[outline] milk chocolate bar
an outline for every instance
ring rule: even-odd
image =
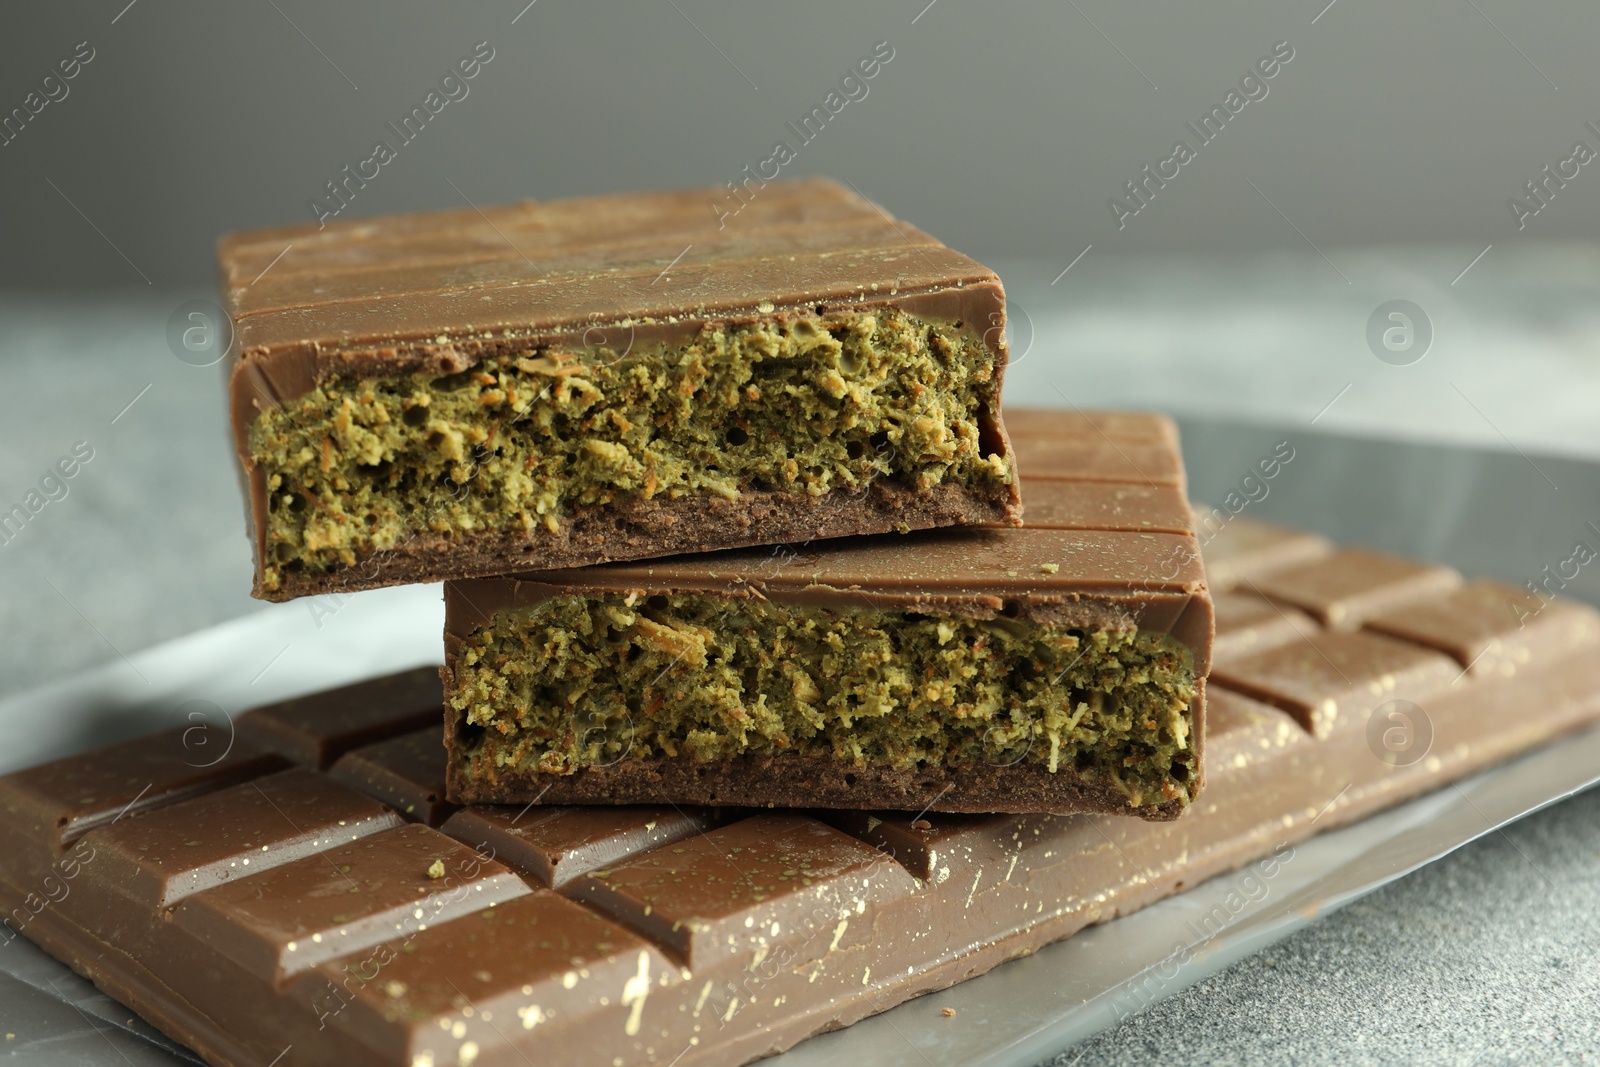
[[[223,238],[218,257],[238,343],[230,378],[232,421],[253,521],[257,596],[265,599],[843,535],[1017,519],[1017,484],[998,409],[1006,349],[1004,292],[995,274],[830,180],[773,182],[723,226],[705,208],[722,190],[609,196],[246,232]]]
[[[482,806],[443,812],[395,801],[436,791],[446,759],[438,725],[416,730],[400,678],[345,690],[308,717],[301,701],[245,715],[225,759],[201,767],[177,729],[0,778],[0,937],[28,936],[217,1067],[482,1067],[546,1062],[600,1067],[736,1065],[961,980],[1245,863],[1282,859],[1285,847],[1600,720],[1600,617],[1589,608],[1485,581],[1439,589],[1394,572],[1375,585],[1368,561],[1322,546],[1314,599],[1285,539],[1304,536],[1239,517],[1213,531],[1206,545],[1242,575],[1217,596],[1217,670],[1209,684],[1209,786],[1182,820],[1155,822],[1120,817],[602,807]],[[1382,606],[1355,628],[1329,629],[1314,616],[1319,603],[1355,597]],[[1349,678],[1289,671],[1311,641],[1337,656]],[[1388,746],[1389,718],[1396,700],[1414,701],[1407,744]],[[347,761],[392,771],[388,779],[318,771]],[[400,749],[434,755],[433,765],[394,756],[393,740],[416,739]],[[1303,709],[1335,704],[1314,732]],[[1386,680],[1404,656],[1411,669]]]
[[[1015,441],[1025,479],[1028,526],[944,530],[447,583],[445,682],[451,722],[448,796],[456,803],[652,803],[1065,814],[1087,810],[1174,819],[1201,788],[1204,680],[1209,664],[1211,608],[1182,478],[1176,431],[1165,417],[1117,414],[1112,427],[1139,440],[1115,441],[1084,422],[1032,426]]]

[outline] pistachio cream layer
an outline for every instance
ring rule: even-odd
[[[710,493],[729,498],[752,491],[822,494],[885,480],[917,490],[948,482],[999,489],[1014,477],[1005,459],[981,454],[977,414],[992,405],[996,384],[995,355],[980,337],[953,325],[924,321],[894,308],[874,312],[780,319],[733,328],[707,326],[690,344],[627,353],[542,351],[484,361],[466,371],[444,377],[333,379],[257,419],[249,435],[252,458],[267,474],[268,508],[264,588],[277,588],[284,567],[324,572],[423,534],[556,530],[572,509],[630,499]]]
[[[1026,763],[1112,782],[1135,805],[1187,799],[1197,771],[1190,727],[1196,684],[1191,650],[1169,635],[1150,631],[1065,629],[1005,618],[983,619],[867,609],[836,610],[699,594],[561,596],[496,613],[456,653],[453,708],[472,727],[471,758],[550,775],[656,755],[703,762],[743,754],[797,753],[831,757],[847,764],[908,768],[919,764],[1008,766]]]

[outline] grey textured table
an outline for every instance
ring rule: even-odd
[[[1575,247],[1494,251],[1455,288],[1449,282],[1477,249],[1334,253],[1353,282],[1347,285],[1315,256],[1215,262],[1085,260],[1051,286],[1064,263],[1001,264],[1017,308],[1011,399],[1053,406],[1141,406],[1203,416],[1493,447],[1527,455],[1532,479],[1541,453],[1600,459],[1600,253]],[[193,293],[144,292],[88,300],[0,293],[0,511],[22,502],[54,462],[85,440],[94,456],[17,535],[0,544],[0,607],[8,640],[0,649],[1,696],[252,610],[241,508],[227,453],[219,369],[190,367],[173,356],[166,340],[168,314]],[[1594,886],[1600,881],[1600,795],[1577,797],[1477,843],[1060,1056],[1056,1062],[1386,1062],[1439,1059],[1479,1062],[1582,1062],[1600,1057],[1599,938]],[[1431,352],[1410,367],[1379,362],[1364,340],[1371,310],[1394,297],[1419,302],[1437,328]],[[0,989],[0,1016],[19,1019],[47,1009]],[[1596,600],[1596,575],[1585,575],[1583,592]]]

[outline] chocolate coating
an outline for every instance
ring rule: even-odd
[[[1447,593],[1425,591],[1356,631],[1330,631],[1304,615],[1307,636],[1243,642],[1251,650],[1221,658],[1208,690],[1210,786],[1184,818],[1166,823],[1102,816],[1014,816],[852,811],[743,813],[687,809],[471,807],[454,813],[439,831],[403,818],[384,796],[427,790],[443,771],[442,745],[433,766],[392,762],[393,783],[345,785],[308,766],[295,770],[242,737],[220,761],[199,771],[174,731],[0,777],[0,897],[6,936],[27,935],[213,1064],[347,1067],[509,1063],[739,1065],[970,976],[1204,880],[1600,720],[1600,615],[1582,605],[1552,600],[1529,621],[1496,609],[1508,587],[1473,582]],[[386,696],[397,682],[382,679],[344,690],[322,719],[285,727],[280,739],[314,765],[322,738],[373,728],[404,738],[410,713]],[[1434,727],[1429,757],[1398,766],[1369,747],[1367,718],[1392,695],[1381,674],[1392,669]],[[1289,669],[1313,639],[1352,675]],[[1315,705],[1338,699],[1340,710],[1315,734],[1282,707]],[[1235,613],[1231,633],[1278,626],[1281,614]],[[1465,670],[1457,658],[1485,648],[1493,668]],[[1237,663],[1253,694],[1233,690],[1224,676]],[[1261,560],[1233,557],[1250,574]]]
[[[241,715],[234,724],[239,734],[296,762],[325,769],[351,749],[436,723],[443,709],[443,695],[436,669],[424,667],[254,709]]]
[[[1164,416],[1080,411],[1060,420],[1023,409],[1015,452],[1026,479],[1027,525],[1020,529],[998,525],[846,539],[446,583],[445,678],[447,705],[466,640],[498,615],[560,596],[689,594],[843,610],[853,607],[1017,621],[1063,628],[1160,631],[1188,646],[1196,678],[1203,680],[1210,667],[1213,620],[1192,514],[1182,494],[1183,470],[1176,429]],[[632,757],[562,775],[507,764],[482,774],[467,754],[462,713],[451,708],[449,796],[460,803],[673,803],[770,807],[798,806],[977,812],[1136,812],[1146,818],[1175,819],[1189,798],[1149,798],[1135,808],[1115,782],[1063,765],[1052,772],[1032,763],[929,765],[900,768],[792,752],[696,762],[684,757]],[[1198,750],[1204,743],[1203,699],[1191,705],[1190,733]]]
[[[332,777],[379,798],[392,805],[408,818],[436,827],[450,816],[458,807],[445,799],[445,781],[439,771],[438,749],[442,747],[436,723],[421,729],[363,746],[345,754],[334,763],[329,772]]]
[[[1369,550],[1348,548],[1315,561],[1274,571],[1256,580],[1245,580],[1244,585],[1254,592],[1276,602],[1308,611],[1329,629],[1355,630],[1369,617],[1428,595],[1452,591],[1461,584],[1461,576],[1450,568],[1424,564]]]
[[[1245,582],[1284,568],[1316,560],[1330,553],[1334,548],[1325,538],[1310,532],[1297,530],[1198,504],[1195,511],[1210,587],[1215,591],[1230,590]]]
[[[534,559],[543,567],[562,567],[821,536],[1017,519],[1016,484],[997,492],[946,485],[931,493],[891,484],[872,494],[829,493],[824,514],[798,494],[744,493],[731,502],[700,493],[686,499],[643,499],[621,508],[576,508],[558,537],[531,541],[524,532],[411,537],[396,548],[327,574],[295,574],[270,595],[260,585],[260,560],[267,547],[266,474],[250,457],[249,430],[262,411],[294,401],[328,379],[455,374],[490,358],[513,358],[542,349],[585,351],[602,345],[618,352],[687,342],[709,323],[735,327],[770,319],[892,306],[924,319],[963,324],[996,355],[995,406],[1006,359],[1004,291],[996,274],[830,180],[769,183],[733,223],[719,228],[705,207],[722,189],[630,194],[278,228],[227,235],[217,246],[225,299],[238,342],[228,373],[234,441],[246,484],[258,568],[256,593],[271,599],[512,571]],[[975,412],[985,453],[1010,454],[997,409]]]

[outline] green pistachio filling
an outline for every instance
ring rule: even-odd
[[[264,587],[275,590],[288,567],[322,573],[424,534],[452,536],[471,531],[554,532],[571,509],[626,498],[774,491],[818,495],[886,479],[921,490],[943,483],[1002,488],[1013,478],[1007,461],[982,452],[977,415],[995,399],[996,367],[992,350],[968,328],[917,319],[895,308],[862,313],[790,318],[733,328],[708,326],[689,344],[643,351],[536,351],[487,358],[466,372],[435,378],[332,379],[284,407],[263,412],[250,432],[250,453],[267,475],[268,508]]]
[[[468,725],[461,733],[472,761],[556,775],[633,758],[668,756],[702,761],[742,754],[805,753],[859,765],[1038,765],[1052,772],[1067,768],[1114,783],[1135,806],[1188,798],[1196,770],[1189,709],[1196,693],[1192,654],[1167,634],[1133,629],[1083,631],[1003,618],[985,620],[881,610],[796,607],[751,597],[567,595],[498,613],[466,639],[456,658],[453,709]]]

